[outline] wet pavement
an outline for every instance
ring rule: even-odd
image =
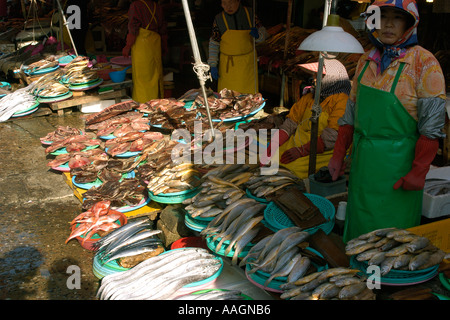
[[[0,244],[0,299],[41,300],[79,300],[93,299],[98,286],[98,280],[92,272],[93,253],[82,248],[76,240],[64,243],[70,233],[69,222],[81,212],[81,204],[65,181],[61,173],[47,167],[48,158],[39,139],[55,129],[59,125],[67,125],[83,128],[83,124],[78,111],[63,117],[53,115],[25,118],[15,118],[0,125]]]

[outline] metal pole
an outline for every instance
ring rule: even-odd
[[[285,42],[284,49],[284,55],[283,59],[286,60],[287,56],[288,42],[289,42],[290,28],[292,12],[292,0],[289,0],[288,7],[287,19],[286,30]],[[285,90],[286,76],[284,72],[282,70],[282,80],[281,87],[280,102],[280,106],[284,106],[284,98]]]
[[[317,142],[318,138],[318,119],[320,115],[321,111],[320,102],[320,96],[322,77],[324,61],[324,57],[322,52],[319,52],[319,58],[318,69],[316,79],[315,98],[314,103],[312,108],[311,125],[310,151],[309,160],[309,164],[308,175],[313,175],[316,171]],[[323,27],[326,26],[330,5],[331,0],[327,0],[325,3],[323,21]]]
[[[58,6],[64,26],[66,26],[70,39],[72,45],[74,49],[76,56],[78,56],[78,53],[74,42],[67,22],[62,8],[59,0],[56,0],[58,5]],[[61,50],[63,50],[63,35],[61,38],[62,43],[62,47]],[[62,32],[62,27],[61,30]]]
[[[314,174],[316,170],[317,143],[318,137],[318,119],[321,113],[320,106],[320,94],[322,77],[324,60],[323,54],[319,52],[319,61],[317,74],[316,79],[315,98],[314,103],[312,108],[311,125],[310,153],[309,164],[309,168],[308,175]]]
[[[183,8],[187,24],[190,40],[195,61],[194,66],[194,72],[196,73],[200,83],[207,113],[209,123],[211,130],[213,134],[211,140],[214,136],[214,129],[212,121],[206,92],[205,85],[206,80],[210,78],[209,70],[210,68],[208,64],[204,64],[201,60],[200,53],[193,25],[187,0],[182,0]]]
[[[256,41],[254,37],[253,39],[253,52],[254,70],[254,92],[256,95],[257,91],[257,75],[258,77],[257,68],[256,47]],[[255,14],[256,9],[256,5],[255,0],[253,0],[253,27],[256,27]]]

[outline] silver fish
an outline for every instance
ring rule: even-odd
[[[234,253],[232,259],[232,265],[237,265],[237,260],[239,256],[239,255],[242,251],[256,236],[259,232],[261,228],[253,228],[244,234],[240,236],[241,237],[237,239],[236,244],[234,249]]]
[[[334,291],[337,291],[334,295],[335,296],[340,292],[340,288],[336,289],[338,290],[334,290],[333,288],[337,287],[336,286],[334,283],[326,282],[321,284],[314,289],[311,294],[312,298],[316,300],[320,298],[322,294],[328,291],[328,290],[332,290],[333,289],[333,292],[334,294]]]
[[[293,250],[293,252],[295,256],[293,257],[290,255],[286,255],[290,257],[287,261],[283,260],[282,259],[280,264],[277,263],[269,278],[265,281],[264,286],[265,287],[267,287],[272,280],[278,277],[286,276],[290,273],[294,266],[301,257],[301,255],[297,254],[298,250],[297,248],[297,250]]]
[[[387,255],[388,254],[384,252],[380,252],[376,254],[370,259],[369,258],[368,265],[380,265],[383,261]]]
[[[295,264],[292,269],[288,276],[286,283],[280,286],[280,289],[284,290],[292,288],[296,285],[293,283],[305,275],[308,270],[311,264],[311,260],[307,257],[306,256],[302,256]]]
[[[232,233],[232,237],[230,238],[230,242],[226,250],[225,251],[225,255],[228,255],[231,250],[240,237],[240,236],[244,234],[254,227],[260,222],[261,222],[264,217],[261,215],[256,217],[244,220],[238,220],[237,223],[237,227],[236,231]]]
[[[133,284],[127,286],[128,290],[121,290],[120,294],[112,297],[114,299],[131,299],[135,300],[150,299],[154,300],[167,298],[174,294],[180,288],[187,284],[205,279],[213,275],[218,269],[220,265],[217,260],[211,259],[200,259],[196,260],[192,260],[183,265],[169,271],[164,274],[160,274],[156,276],[151,273],[148,273]]]
[[[377,248],[374,248],[367,251],[360,253],[356,256],[356,260],[361,262],[362,261],[367,261],[371,259],[374,255],[379,253],[381,251]]]
[[[335,286],[342,287],[347,286],[352,284],[359,283],[363,280],[359,278],[354,276],[350,276],[352,277],[344,277],[339,279],[333,282],[337,285]]]
[[[247,260],[252,259],[256,259],[256,258],[260,253],[268,242],[269,242],[273,235],[274,234],[270,234],[259,241],[251,248],[247,254],[241,261],[239,264],[239,267],[243,267],[247,261]]]
[[[278,247],[281,242],[288,236],[293,233],[301,231],[302,230],[298,227],[294,226],[295,227],[290,227],[282,229],[276,232],[265,246],[261,253],[259,258],[255,261],[255,263],[259,263],[266,255],[269,251],[271,251],[274,247]]]
[[[403,267],[408,266],[410,261],[413,257],[413,256],[414,255],[405,253],[406,254],[404,254],[397,256],[394,262],[393,267],[395,269],[399,269]]]
[[[414,271],[420,269],[422,265],[424,265],[429,259],[431,255],[431,253],[427,251],[425,251],[413,257],[409,263],[408,268],[409,270]]]
[[[149,252],[153,252],[157,249],[158,245],[156,244],[152,244],[152,245],[137,247],[139,248],[134,248],[123,250],[120,251],[108,258],[108,260],[104,263],[107,263],[113,260],[114,260],[125,257],[135,256],[144,253]]]
[[[395,261],[397,257],[387,257],[381,262],[380,266],[381,276],[384,276],[390,272],[393,267]]]
[[[348,299],[352,298],[360,293],[365,289],[367,288],[367,286],[365,282],[361,282],[359,283],[353,284],[343,287],[339,293],[338,296],[339,299]]]
[[[419,250],[424,248],[430,244],[430,242],[428,238],[424,237],[419,237],[415,239],[407,244],[407,246],[406,246],[408,251],[413,253],[418,251]]]
[[[214,257],[208,250],[201,248],[181,248],[183,249],[173,250],[161,255],[155,256],[145,260],[129,270],[122,272],[107,275],[102,279],[100,287],[96,295],[102,299],[109,297],[115,290],[116,290],[130,282],[138,280],[146,273],[157,270],[158,271],[165,272],[178,265],[182,265],[192,259],[197,259],[207,257]]]

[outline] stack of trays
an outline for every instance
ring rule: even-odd
[[[53,103],[58,102],[71,98],[73,95],[74,94],[70,91],[67,92],[56,96],[40,96],[38,97],[38,101],[41,103]]]
[[[72,184],[79,188],[87,190],[93,187],[98,187],[103,184],[103,181],[99,178],[92,182],[82,183],[78,183],[75,181],[76,177],[76,175],[72,176]],[[134,178],[135,176],[135,172],[133,171],[125,173],[122,174],[122,179],[119,180],[121,180],[125,178]]]
[[[194,197],[199,191],[200,193],[201,188],[197,187],[196,188],[172,193],[159,193],[158,195],[154,195],[151,191],[148,191],[148,192],[150,199],[154,201],[159,203],[170,204],[182,203],[185,200]]]
[[[12,117],[20,117],[28,115],[33,113],[37,111],[39,107],[40,104],[41,103],[37,102],[28,108],[27,109],[18,111],[13,114]]]
[[[427,281],[433,278],[438,274],[439,264],[422,270],[409,271],[411,270],[400,270],[392,269],[385,275],[380,277],[380,283],[383,285],[396,286],[400,286],[413,285]],[[373,273],[367,273],[368,264],[366,260],[361,262],[356,260],[355,256],[350,257],[350,264],[352,267],[360,270],[368,276],[373,276]]]
[[[103,265],[97,255],[95,255],[93,261],[93,272],[95,276],[99,279],[101,279],[106,276],[110,274],[112,274],[129,270],[129,268],[124,268],[119,265],[116,260],[113,260]]]
[[[73,91],[84,91],[89,90],[98,86],[102,83],[103,83],[103,79],[102,78],[98,78],[84,83],[70,84],[69,85],[69,89]]]
[[[185,225],[189,228],[194,231],[200,232],[201,231],[208,226],[209,222],[215,218],[213,217],[204,218],[202,217],[192,217],[190,214],[186,213],[185,216]]]

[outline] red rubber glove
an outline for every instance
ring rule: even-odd
[[[271,152],[272,146],[272,145],[275,146],[274,152],[282,145],[287,141],[289,140],[289,136],[287,132],[283,129],[279,129],[275,135],[272,138],[267,148],[266,153],[266,161],[268,162],[272,156]]]
[[[344,174],[345,167],[344,160],[347,150],[353,142],[353,137],[354,127],[351,125],[344,125],[339,127],[337,140],[336,140],[334,148],[333,155],[329,162],[328,167],[330,173],[333,181],[336,181],[340,176]]]
[[[415,157],[412,163],[412,167],[410,171],[403,177],[402,177],[394,184],[393,188],[397,189],[401,187],[405,190],[413,191],[414,190],[421,190],[424,188],[426,175],[428,173],[431,162],[433,161],[435,157],[439,147],[439,143],[438,139],[430,139],[423,135],[421,135],[416,143],[415,152]]]
[[[271,145],[275,144],[279,144],[278,145],[274,151],[274,152],[289,139],[289,135],[288,134],[285,130],[281,129],[278,130],[278,136],[276,133],[272,138],[269,145],[267,149],[267,157],[269,158],[272,156],[271,151]]]
[[[126,40],[126,45],[123,49],[122,51],[122,55],[125,57],[129,57],[131,50],[131,48],[134,43],[136,39],[136,35],[129,33],[128,32]]]
[[[310,142],[309,142],[304,145],[300,147],[294,147],[287,150],[283,153],[280,159],[280,163],[286,164],[291,162],[301,157],[309,156],[310,152]],[[317,153],[319,154],[324,152],[325,146],[323,141],[320,136],[319,138],[318,136],[317,147]]]

